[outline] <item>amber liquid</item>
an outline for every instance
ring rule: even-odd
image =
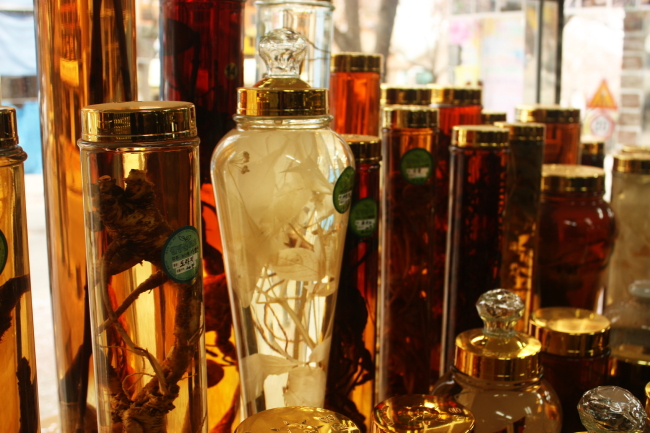
[[[581,125],[578,123],[546,123],[546,138],[544,150],[544,164],[579,164],[580,142],[580,133]]]
[[[464,331],[483,327],[482,319],[475,312],[475,305],[481,295],[487,291],[500,287],[500,275],[503,235],[503,217],[505,206],[507,173],[509,152],[507,147],[491,148],[462,148],[452,147],[450,182],[449,229],[445,291],[445,306],[443,356],[443,365],[447,367],[453,365],[456,336]]]
[[[334,118],[330,127],[336,132],[342,134],[354,134],[378,136],[379,130],[380,74],[372,72],[335,72],[330,75],[330,113]]]
[[[0,388],[2,395],[0,409],[0,417],[3,432],[35,433],[40,431],[32,313],[32,304],[30,286],[25,207],[23,166],[22,162],[16,163],[0,155],[0,208],[2,212],[0,220],[0,229],[6,240],[5,248],[1,247],[7,254],[7,259],[3,269],[0,261],[0,363],[2,367],[0,375]]]
[[[435,346],[442,327],[442,316],[432,315],[433,305],[442,305],[443,293],[434,291],[433,280],[433,226],[435,182],[435,155],[432,155],[434,162],[426,182],[418,185],[409,183],[402,174],[400,167],[401,159],[407,151],[417,148],[423,149],[433,154],[436,144],[436,135],[433,129],[411,129],[393,130],[383,129],[384,187],[382,205],[382,293],[380,297],[380,322],[382,327],[379,344],[380,349],[378,401],[401,394],[427,394],[431,375],[432,353],[439,351]]]
[[[333,335],[331,344],[325,407],[352,419],[362,432],[368,431],[374,403],[375,385],[375,364],[377,321],[377,294],[379,278],[379,243],[378,226],[379,218],[377,218],[374,233],[361,237],[348,226],[340,282],[337,296]],[[379,193],[380,171],[379,164],[362,163],[357,165],[352,207],[361,200],[373,200],[378,206],[380,199]]]
[[[96,432],[97,426],[94,404],[94,383],[92,372],[90,322],[87,310],[86,258],[85,254],[83,212],[79,149],[76,142],[80,135],[80,109],[86,105],[105,102],[129,101],[136,98],[136,85],[134,3],[126,0],[118,1],[62,0],[58,2],[37,0],[35,6],[40,84],[41,120],[50,272],[57,370],[59,388],[61,433]],[[96,3],[102,4],[99,11],[92,9]]]

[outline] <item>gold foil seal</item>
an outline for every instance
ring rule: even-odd
[[[605,140],[599,137],[593,136],[582,136],[581,139],[581,153],[584,154],[598,156],[604,155],[605,149]]]
[[[648,153],[621,153],[613,155],[613,171],[620,173],[646,174],[650,174],[650,152]]]
[[[19,141],[18,134],[16,116],[16,111],[14,108],[5,106],[0,106],[0,149],[11,148],[17,145]]]
[[[445,398],[428,395],[403,395],[388,399],[378,404],[373,411],[371,433],[466,433],[474,431],[475,417],[464,407],[451,398]]]
[[[423,86],[415,87],[404,87],[382,84],[381,87],[381,105],[409,105],[428,106],[431,102],[431,88]]]
[[[332,56],[331,68],[331,72],[368,72],[381,73],[383,66],[383,56],[380,54],[370,54],[350,52],[344,52]]]
[[[482,111],[481,114],[482,124],[487,125],[492,125],[496,122],[507,122],[507,112],[486,111]]]
[[[382,107],[382,120],[383,128],[394,129],[398,129],[437,128],[438,124],[438,109],[433,107],[412,105],[411,106],[403,105],[394,105]]]
[[[580,123],[580,110],[575,108],[562,107],[558,105],[552,105],[534,104],[532,105],[521,105],[516,107],[515,120],[521,122],[554,123]]]
[[[294,406],[296,407],[282,407],[265,410],[247,418],[236,428],[235,433],[338,433],[344,432],[349,433],[361,433],[355,423],[348,418],[335,412],[320,408]]]
[[[81,141],[107,143],[154,142],[197,137],[194,105],[188,102],[166,101],[142,102],[131,102],[109,103],[88,106],[81,109]]]
[[[605,173],[603,169],[588,166],[555,164],[544,164],[542,170],[542,193],[582,193],[586,192],[601,193],[605,191]]]
[[[610,321],[606,317],[588,310],[568,307],[551,307],[539,309],[533,313],[529,326],[531,335],[541,341],[543,351],[555,355],[577,357],[592,357],[601,355],[607,352],[609,343]]]
[[[237,112],[239,115],[254,116],[285,116],[289,117],[294,116],[321,116],[329,114],[327,89],[312,88],[306,89],[248,88],[238,88],[238,101]]]
[[[518,123],[497,122],[493,125],[501,128],[506,128],[510,130],[509,137],[509,141],[521,141],[540,142],[545,140],[545,125],[540,123]]]
[[[377,162],[381,160],[381,139],[377,136],[349,134],[342,134],[341,136],[349,145],[353,153],[357,163],[362,163]]]
[[[482,93],[482,89],[479,87],[461,86],[447,86],[431,85],[431,99],[430,104],[435,105],[465,106],[472,105],[481,105]]]
[[[495,126],[479,125],[463,125],[461,126],[454,126],[452,130],[452,146],[463,147],[507,147],[509,142],[509,130]]]

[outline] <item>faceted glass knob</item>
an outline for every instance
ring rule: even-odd
[[[270,78],[279,78],[298,77],[300,73],[300,67],[306,55],[306,51],[308,44],[307,40],[301,35],[289,29],[283,28],[270,31],[261,38],[259,45],[260,56],[266,64],[268,71],[267,76]]]
[[[646,413],[638,399],[630,392],[622,388],[614,386],[604,386],[592,389],[584,394],[577,407],[582,423],[590,433],[631,433],[642,432],[645,427]]]
[[[504,338],[513,337],[516,333],[514,326],[522,316],[524,311],[524,304],[520,297],[513,292],[503,289],[496,289],[484,293],[479,299],[476,305],[479,315],[484,322],[484,334],[491,337]]]

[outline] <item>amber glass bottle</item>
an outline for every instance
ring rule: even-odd
[[[551,164],[543,166],[542,194],[540,212],[539,257],[538,277],[541,289],[541,307],[564,306],[596,310],[604,295],[604,271],[611,255],[616,229],[614,215],[610,207],[604,200],[604,171],[595,167]]]
[[[561,107],[557,105],[522,105],[516,107],[516,112],[515,117],[517,122],[531,122],[542,123],[546,125],[546,138],[544,150],[544,164],[579,164],[580,140],[580,110],[578,109]]]
[[[392,106],[383,108],[383,144],[382,153],[384,160],[382,165],[384,184],[382,196],[382,261],[380,306],[380,347],[378,396],[379,400],[402,394],[427,393],[433,352],[439,352],[439,348],[433,350],[434,337],[441,334],[442,316],[432,317],[432,305],[442,304],[443,292],[433,292],[433,225],[435,181],[435,153],[438,110],[430,107],[416,106]]]
[[[507,175],[509,152],[508,147],[509,133],[507,129],[490,126],[454,126],[453,131],[450,167],[449,227],[447,249],[447,265],[445,276],[444,322],[442,359],[443,371],[453,364],[456,336],[462,332],[479,327],[482,323],[480,317],[468,313],[477,302],[480,296],[490,288],[499,287],[503,236],[503,216],[505,208]]]
[[[334,116],[331,126],[334,131],[343,134],[351,134],[377,136],[379,135],[380,122],[379,115],[381,71],[384,56],[378,54],[348,53],[341,53],[333,56],[332,61],[330,80],[330,113]]]
[[[534,283],[533,271],[536,260],[538,244],[538,223],[543,159],[545,128],[543,124],[527,123],[514,123],[496,122],[495,126],[507,128],[510,132],[510,155],[504,230],[503,254],[501,266],[501,287],[518,294],[525,303],[524,317],[516,325],[517,331],[527,331],[529,317],[535,309],[535,293],[538,289]]]
[[[542,342],[541,361],[545,377],[553,387],[562,403],[563,415],[562,432],[571,433],[580,431],[582,425],[576,407],[583,394],[594,387],[606,384],[610,352],[609,345],[610,322],[607,318],[588,310],[566,307],[541,308],[534,312],[530,322],[530,334]]]
[[[481,113],[481,123],[485,125],[493,125],[497,122],[506,122],[507,118],[507,114],[505,112],[487,111],[483,110]]]
[[[2,425],[2,431],[14,433],[35,433],[40,431],[33,327],[28,246],[25,207],[24,174],[23,161],[28,157],[18,144],[15,108],[0,106],[0,306],[0,364],[3,372],[0,376],[0,387],[2,394],[0,409],[0,418]],[[41,322],[42,327],[50,325]]]
[[[580,164],[590,166],[601,168],[604,168],[605,148],[605,142],[602,138],[591,136],[583,136],[581,139]]]

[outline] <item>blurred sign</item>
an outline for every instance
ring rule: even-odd
[[[590,128],[591,134],[597,136],[601,137],[608,138],[612,135],[614,128],[615,124],[613,120],[609,117],[605,111],[599,111],[600,112],[596,112],[590,120]]]
[[[587,105],[588,108],[592,108],[609,109],[615,110],[618,108],[615,102],[611,92],[607,84],[606,80],[603,79],[599,87],[594,95]]]

